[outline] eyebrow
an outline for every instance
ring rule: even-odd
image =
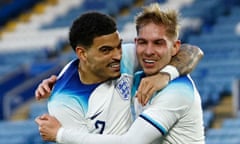
[[[150,41],[166,41],[165,39],[161,38],[157,39],[151,40]],[[148,40],[144,38],[137,38],[137,41],[141,40],[144,41],[148,41],[150,40]]]
[[[108,48],[112,48],[112,46],[104,45],[100,47],[97,49],[105,48],[103,47]],[[123,39],[120,39],[120,41],[116,47],[120,47],[123,41]]]

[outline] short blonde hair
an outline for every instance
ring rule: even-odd
[[[160,5],[158,3],[154,3],[147,6],[143,7],[143,11],[137,14],[135,18],[135,22],[136,26],[137,36],[139,33],[139,29],[143,26],[147,24],[152,22],[158,25],[164,25],[166,28],[167,37],[168,37],[173,40],[177,40],[179,35],[179,29],[180,27],[178,23],[178,12],[174,10],[169,10],[165,12],[160,9]]]

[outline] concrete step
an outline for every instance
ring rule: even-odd
[[[213,111],[215,115],[215,119],[212,125],[212,128],[220,128],[224,119],[226,118],[230,118],[233,117],[233,109],[232,102],[233,104],[232,97],[233,96],[225,96],[218,105],[213,108]]]

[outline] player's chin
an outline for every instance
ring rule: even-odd
[[[113,74],[120,74],[120,67],[119,66],[117,67],[108,67],[109,72]]]
[[[118,78],[120,75],[120,71],[114,71],[113,73],[113,70],[110,74],[110,77],[114,79],[114,78]]]
[[[158,71],[157,69],[151,69],[145,68],[144,71],[145,74],[149,76],[149,75],[153,75],[159,72]]]
[[[105,74],[107,74],[112,78],[116,78],[120,76],[120,67],[108,67],[107,71],[105,71]]]

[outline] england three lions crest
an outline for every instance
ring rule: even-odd
[[[130,84],[131,86],[131,81],[129,77],[125,75],[126,76],[121,76],[121,77],[117,82],[116,88],[121,97],[125,100],[128,100],[131,96],[131,88]]]

